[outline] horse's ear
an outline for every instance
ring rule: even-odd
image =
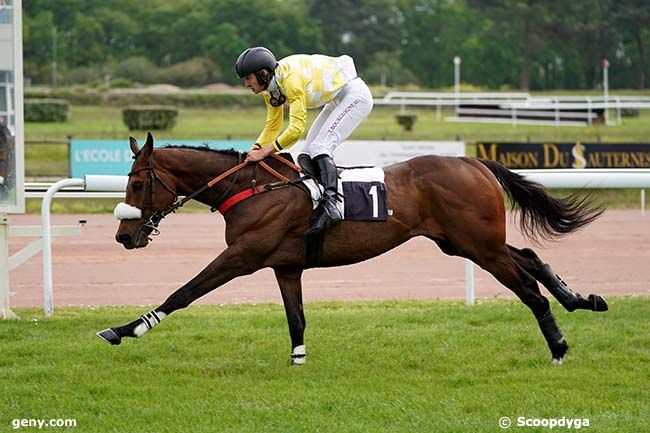
[[[139,148],[136,138],[129,136],[130,147],[134,155],[135,155],[139,152]]]
[[[153,151],[154,144],[154,140],[152,134],[148,132],[146,141],[142,149],[143,157],[145,158],[149,158]]]

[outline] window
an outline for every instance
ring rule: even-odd
[[[0,24],[8,25],[13,23],[13,15],[11,7],[8,7],[0,3]]]
[[[5,114],[8,110],[8,106],[7,102],[8,100],[7,95],[7,91],[8,89],[2,84],[0,84],[0,114]]]

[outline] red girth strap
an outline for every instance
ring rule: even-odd
[[[231,207],[240,202],[255,195],[268,191],[268,190],[262,188],[256,187],[252,187],[245,190],[230,197],[221,204],[218,208],[218,210],[222,215],[226,213]]]

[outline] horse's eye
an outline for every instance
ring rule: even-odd
[[[134,182],[132,185],[133,190],[136,191],[141,191],[143,187],[143,183],[141,182]]]

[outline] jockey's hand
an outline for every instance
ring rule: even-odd
[[[249,151],[247,157],[245,161],[248,162],[254,162],[261,161],[276,150],[270,144],[269,146],[260,149],[254,150]]]

